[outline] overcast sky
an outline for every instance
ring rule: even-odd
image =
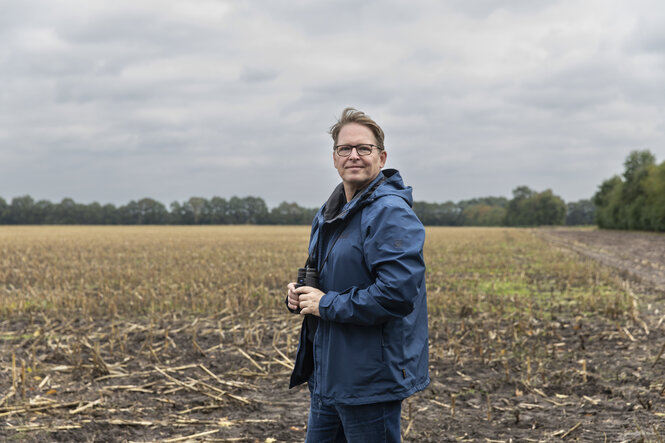
[[[623,162],[631,150],[650,149],[659,163],[665,160],[665,3],[661,1],[567,0],[421,0],[397,1],[107,0],[0,0],[0,196],[9,201],[20,194],[58,202],[66,196],[78,201],[122,204],[148,196],[167,204],[193,197],[259,196],[272,208],[283,200],[317,208],[340,180],[332,164],[332,141],[326,132],[344,107],[353,106],[370,114],[386,131],[387,167],[399,169],[418,201],[445,202],[484,196],[511,196],[514,188],[524,184],[537,191],[551,189],[567,202],[591,197],[603,180],[623,172]]]

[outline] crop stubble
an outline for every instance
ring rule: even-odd
[[[0,227],[0,438],[21,441],[272,441],[302,441],[308,405],[306,387],[289,391],[286,386],[297,342],[300,319],[284,311],[285,284],[292,280],[297,267],[304,265],[308,231],[306,227]],[[404,441],[507,441],[511,438],[538,441],[618,441],[635,437],[658,440],[663,432],[663,359],[657,352],[663,340],[662,323],[644,313],[643,304],[659,305],[655,295],[634,293],[631,284],[609,268],[542,241],[536,231],[494,228],[428,228],[425,253],[430,317],[430,357],[431,387],[403,404]]]

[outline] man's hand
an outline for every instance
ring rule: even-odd
[[[288,304],[288,308],[292,310],[295,310],[299,309],[299,295],[295,293],[296,288],[294,282],[287,284],[288,292],[288,298],[287,296]]]
[[[300,314],[312,314],[320,318],[319,307],[319,300],[326,294],[318,289],[311,287],[307,286],[303,286],[295,289],[295,293],[299,296],[299,306],[301,310]]]

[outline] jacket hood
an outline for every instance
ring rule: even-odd
[[[370,198],[379,198],[388,195],[393,195],[398,196],[404,200],[411,207],[413,206],[412,189],[410,186],[406,186],[398,170],[394,169],[387,169],[381,172],[378,178],[380,181],[380,176],[383,175],[386,179],[384,183],[378,187]],[[371,190],[371,185],[367,188]]]
[[[381,171],[375,179],[366,187],[361,191],[357,193],[351,201],[347,203],[343,183],[338,184],[322,208],[322,214],[325,221],[330,221],[338,217],[344,217],[350,213],[354,213],[379,198],[389,195],[394,195],[403,199],[411,207],[413,206],[412,189],[410,186],[405,186],[400,174],[396,169],[386,169]]]

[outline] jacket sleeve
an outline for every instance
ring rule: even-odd
[[[366,288],[351,287],[343,292],[329,291],[319,301],[319,311],[322,319],[330,321],[363,325],[377,325],[394,318],[404,317],[413,311],[416,298],[425,291],[424,282],[425,266],[423,256],[423,248],[425,237],[424,227],[409,206],[400,197],[390,198],[378,205],[370,205],[363,213],[362,241],[364,259],[374,281]]]

